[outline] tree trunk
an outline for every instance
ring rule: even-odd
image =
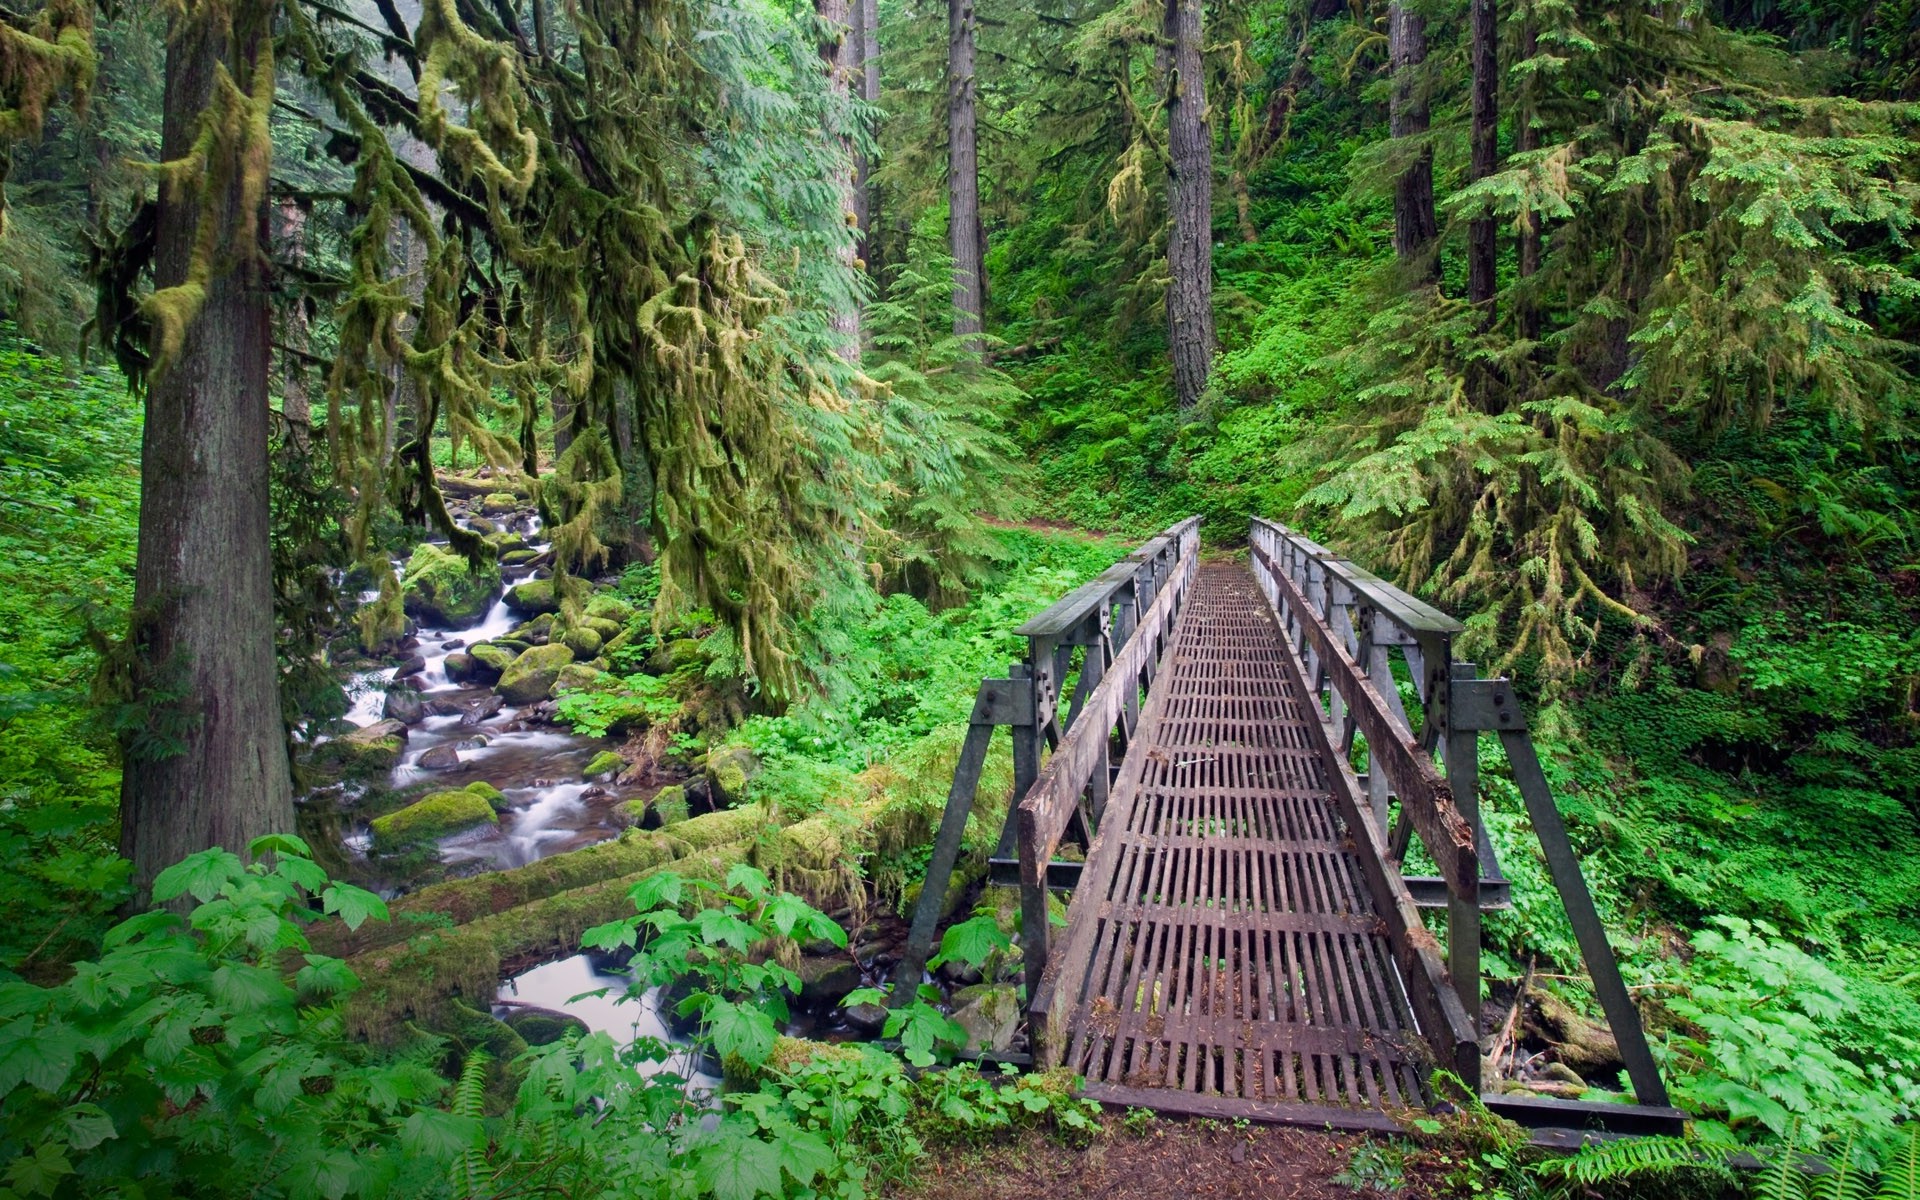
[[[953,279],[954,332],[978,353],[983,351],[984,269],[979,205],[974,34],[976,19],[972,0],[949,0],[949,47],[947,73],[949,153],[949,237]]]
[[[856,70],[860,81],[861,100],[868,106],[878,105],[880,89],[877,0],[852,0],[857,58]],[[877,279],[877,265],[874,260],[875,239],[873,235],[878,209],[877,190],[871,179],[873,164],[871,154],[863,153],[856,156],[855,201],[859,237],[856,254],[869,276]]]
[[[1200,0],[1165,0],[1163,40],[1172,48],[1169,77],[1169,203],[1172,221],[1168,252],[1170,279],[1167,306],[1175,391],[1180,408],[1192,408],[1205,390],[1215,346],[1211,293],[1212,192],[1212,144],[1208,126],[1201,54],[1202,36]]]
[[[816,0],[815,12],[826,27],[818,49],[835,96],[847,98],[852,95],[851,77],[858,68],[859,45],[857,32],[852,29],[853,5],[859,0]],[[841,139],[840,185],[841,202],[851,235],[839,253],[850,268],[856,265],[861,225],[859,170],[851,139]],[[858,364],[861,354],[861,315],[857,301],[850,301],[831,315],[839,355],[848,362]]]
[[[1517,304],[1517,333],[1521,339],[1532,341],[1539,339],[1540,329],[1537,302],[1527,283],[1539,272],[1542,243],[1538,214],[1529,209],[1522,214],[1522,227],[1518,241],[1518,275],[1522,283]],[[1539,142],[1532,76],[1522,83],[1521,105],[1516,124],[1515,145],[1517,152],[1523,153],[1538,150]],[[1520,56],[1523,61],[1533,58],[1537,50],[1537,33],[1530,17],[1521,33]]]
[[[189,854],[218,844],[240,853],[260,834],[292,831],[295,819],[279,698],[269,536],[269,440],[270,300],[259,250],[265,233],[264,187],[248,194],[247,146],[215,148],[230,160],[184,185],[161,178],[154,271],[157,288],[180,285],[190,278],[203,213],[198,188],[218,187],[207,217],[221,223],[208,240],[214,250],[203,302],[176,355],[150,383],[146,404],[134,612],[130,632],[133,696],[144,726],[124,737],[121,850],[132,861],[136,899],[144,900],[158,871]],[[245,87],[269,44],[272,4],[237,2],[229,6],[197,5],[173,19],[166,72],[162,156],[173,161],[190,153],[222,67]]]
[[[286,349],[282,352],[282,416],[286,426],[285,437],[297,453],[303,456],[308,452],[311,429],[311,403],[308,385],[308,365],[304,356],[311,346],[310,326],[303,296],[296,292],[286,309],[283,335]],[[291,200],[280,203],[278,236],[284,246],[288,260],[297,266],[305,263],[307,215]]]
[[[1469,182],[1485,179],[1495,171],[1497,152],[1497,80],[1498,66],[1495,0],[1470,0],[1471,109]],[[1468,300],[1484,309],[1483,327],[1490,325],[1494,316],[1497,252],[1495,218],[1490,211],[1469,222]]]
[[[1424,135],[1430,126],[1423,67],[1427,51],[1424,18],[1398,3],[1389,7],[1389,59],[1393,77],[1390,101],[1390,134],[1397,139]],[[1410,166],[1396,179],[1394,248],[1402,264],[1417,264],[1423,281],[1437,278],[1437,263],[1430,254],[1438,229],[1434,203],[1431,148],[1423,146]]]

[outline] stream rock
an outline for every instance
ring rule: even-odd
[[[566,632],[564,639],[564,644],[578,661],[587,661],[593,659],[600,653],[603,639],[600,634],[588,627],[577,627]]]
[[[496,690],[507,703],[518,705],[535,704],[549,697],[562,669],[572,661],[572,652],[562,644],[529,648],[512,661],[502,674]]]
[[[848,1026],[869,1036],[879,1036],[884,1028],[888,1013],[885,1007],[870,1003],[862,1003],[841,1008],[841,1015]]]
[[[385,773],[397,765],[407,737],[407,727],[398,720],[386,719],[320,745],[313,752],[313,761],[323,768],[337,771],[343,775],[357,777]]]
[[[396,687],[389,690],[386,694],[383,706],[384,717],[398,721],[406,725],[416,724],[423,720],[427,711],[427,707],[419,692],[413,689]]]
[[[463,683],[475,679],[477,661],[471,654],[463,652],[451,652],[445,658],[444,669],[450,682]]]
[[[529,616],[558,612],[560,606],[554,583],[549,579],[533,579],[516,585],[506,592],[506,602],[513,611]]]
[[[1021,1015],[1016,986],[1011,984],[981,984],[962,989],[953,996],[952,1019],[967,1032],[966,1048],[972,1052],[1003,1051],[1011,1046]]]
[[[713,794],[719,802],[735,805],[745,802],[747,785],[754,775],[758,774],[760,763],[751,750],[744,747],[725,747],[709,756],[706,775]]]
[[[620,680],[608,673],[586,663],[575,662],[563,668],[557,678],[554,690],[556,694],[573,691],[599,692],[617,690],[620,686]]]
[[[625,767],[625,761],[616,751],[604,750],[595,755],[585,766],[582,771],[582,778],[588,780],[612,777]]]
[[[468,728],[476,726],[501,711],[505,703],[501,696],[493,693],[461,707],[459,726]]]
[[[496,682],[512,662],[517,653],[489,642],[472,644],[467,653],[474,665],[470,678],[475,681],[489,683]]]
[[[689,806],[686,788],[678,785],[670,785],[661,789],[652,799],[652,806],[659,815],[662,827],[669,827],[685,821],[689,818]]]
[[[416,653],[405,660],[396,670],[396,677],[406,677],[424,672],[426,665],[425,657]]]
[[[861,968],[842,953],[834,956],[802,957],[796,971],[801,980],[799,999],[804,1006],[819,1012],[831,1011],[849,994],[862,984]]]
[[[530,1006],[515,1006],[502,1018],[505,1024],[516,1033],[532,1048],[559,1043],[570,1034],[587,1035],[590,1031],[586,1022],[577,1016],[560,1011]]]
[[[500,591],[501,583],[497,563],[489,562],[476,571],[464,557],[431,543],[423,543],[415,549],[407,564],[402,582],[403,607],[407,615],[428,623],[454,629],[471,627],[482,619]]]
[[[390,850],[433,839],[486,823],[497,823],[498,819],[490,793],[499,795],[490,785],[478,784],[467,788],[433,793],[395,812],[374,820],[371,824],[375,845],[382,850]]]
[[[417,766],[425,770],[449,770],[457,768],[462,764],[457,751],[453,745],[444,743],[430,748],[421,755],[417,761]]]

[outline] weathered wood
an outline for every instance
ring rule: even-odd
[[[1546,858],[1550,874],[1571,923],[1594,989],[1620,1050],[1636,1099],[1641,1105],[1665,1106],[1669,1097],[1645,1037],[1639,1013],[1627,991],[1564,824],[1530,738],[1521,730],[1503,730],[1500,735],[1513,775]]]
[[[1346,697],[1367,740],[1375,770],[1383,770],[1406,815],[1436,861],[1441,875],[1464,902],[1477,906],[1478,873],[1475,840],[1471,829],[1461,818],[1447,784],[1410,734],[1396,727],[1385,699],[1358,667],[1337,650],[1333,633],[1314,611],[1299,587],[1258,547],[1254,549],[1255,560],[1269,572],[1282,601],[1288,605],[1338,691]]]
[[[1478,898],[1478,848],[1476,832],[1476,895],[1470,900],[1450,892],[1448,910],[1448,966],[1461,1002],[1471,1024],[1478,1028],[1480,1010],[1481,919]],[[1445,766],[1447,780],[1461,817],[1471,831],[1479,827],[1477,733],[1452,727],[1447,733]],[[1452,669],[1456,678],[1472,679],[1476,673],[1471,663],[1454,663]],[[1477,1091],[1479,1085],[1479,1060],[1476,1054],[1473,1074],[1463,1080]]]
[[[944,903],[961,847],[967,821],[972,811],[996,724],[990,719],[995,705],[984,702],[989,689],[983,684],[981,698],[976,700],[975,717],[962,744],[955,773],[901,961],[896,971],[892,1002],[896,1006],[906,1004],[915,996],[922,972],[931,953],[934,932],[943,913]]]

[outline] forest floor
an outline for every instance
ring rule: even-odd
[[[1036,1131],[976,1149],[947,1150],[929,1155],[914,1182],[889,1193],[900,1200],[1184,1200],[1190,1197],[1277,1200],[1361,1195],[1333,1180],[1347,1169],[1365,1135],[1301,1128],[1155,1119],[1136,1132],[1118,1116],[1108,1118],[1103,1134],[1084,1146]],[[1409,1200],[1435,1194],[1435,1187],[1408,1161],[1403,1196]]]

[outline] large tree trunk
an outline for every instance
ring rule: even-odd
[[[860,97],[867,106],[878,105],[880,90],[877,0],[852,0]],[[875,240],[873,233],[878,212],[877,190],[871,180],[873,165],[870,154],[862,153],[856,157],[855,200],[859,237],[857,253],[863,267],[871,277],[878,279],[877,264],[874,260]]]
[[[1537,302],[1527,283],[1539,272],[1542,244],[1538,213],[1529,210],[1522,214],[1522,226],[1518,241],[1517,272],[1522,284],[1519,290],[1516,327],[1519,338],[1531,341],[1539,338],[1540,329]],[[1539,149],[1539,131],[1535,123],[1538,117],[1534,100],[1535,88],[1530,74],[1522,86],[1521,106],[1516,124],[1515,145],[1517,153],[1525,153]],[[1530,17],[1522,31],[1519,53],[1522,61],[1531,59],[1537,51],[1537,33]]]
[[[1471,108],[1469,182],[1490,176],[1495,171],[1497,152],[1497,76],[1498,68],[1495,0],[1470,0]],[[1494,315],[1493,300],[1496,283],[1496,222],[1490,212],[1469,222],[1468,301],[1484,308],[1483,323],[1490,326]]]
[[[305,356],[310,347],[310,325],[303,297],[296,294],[286,306],[283,335],[285,348],[282,352],[282,414],[287,442],[302,457],[308,452],[311,430],[311,403],[308,385],[308,365]],[[303,265],[306,251],[307,214],[291,201],[284,201],[279,205],[277,238],[284,247],[287,260],[298,266]]]
[[[154,281],[163,289],[189,280],[203,213],[198,187],[219,187],[208,217],[217,221],[205,298],[176,355],[150,383],[146,406],[134,615],[131,626],[134,702],[144,709],[144,727],[124,739],[121,852],[133,861],[136,895],[144,899],[158,870],[189,854],[218,844],[242,853],[254,837],[295,827],[279,697],[269,539],[269,294],[258,249],[265,232],[264,187],[247,204],[247,170],[244,146],[215,149],[231,160],[185,184],[161,180]],[[174,20],[168,49],[162,152],[171,161],[189,154],[222,67],[245,87],[267,47],[272,5],[238,1],[230,5],[194,5]]]
[[[954,332],[978,352],[984,348],[979,335],[983,329],[984,291],[983,243],[979,206],[974,35],[976,19],[972,0],[949,0],[949,47],[947,71],[949,151],[949,238],[953,277]]]
[[[832,91],[839,97],[852,96],[851,77],[858,68],[859,41],[852,27],[854,0],[816,0],[815,11],[826,27],[819,48]],[[841,139],[840,186],[842,208],[853,236],[848,239],[840,253],[849,266],[855,265],[861,225],[859,169],[850,139]],[[861,314],[857,302],[848,302],[832,314],[832,326],[836,334],[836,350],[847,362],[858,363],[861,355]]]
[[[1389,7],[1389,59],[1393,77],[1390,99],[1390,134],[1397,139],[1425,135],[1430,123],[1423,67],[1427,51],[1424,18],[1398,3]],[[1438,231],[1434,202],[1431,148],[1422,146],[1414,160],[1396,180],[1394,248],[1402,264],[1418,264],[1424,279],[1437,277],[1437,263],[1430,252]]]
[[[1170,343],[1176,399],[1183,409],[1196,405],[1205,389],[1216,342],[1211,304],[1212,146],[1208,124],[1201,54],[1202,36],[1200,0],[1165,0],[1163,40],[1172,48],[1169,81],[1169,203],[1172,221],[1168,252],[1170,276],[1167,304]]]

